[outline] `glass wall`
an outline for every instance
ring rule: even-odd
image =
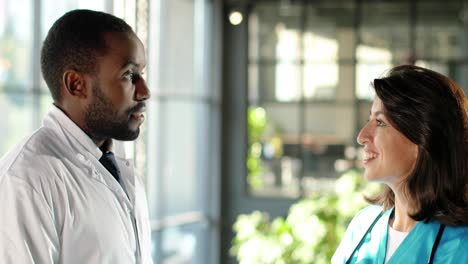
[[[73,0],[59,1],[43,0],[39,1],[25,0],[0,0],[0,108],[4,114],[3,120],[0,124],[1,137],[0,144],[0,155],[2,155],[18,141],[41,125],[42,119],[52,102],[49,92],[41,76],[39,62],[41,44],[53,22],[67,11],[78,8],[92,9],[109,12],[125,18],[123,13],[116,12],[123,9],[124,1],[117,3],[107,0]]]
[[[63,1],[39,0],[0,0],[0,111],[4,113],[0,125],[0,157],[23,137],[39,127],[52,102],[48,89],[41,77],[39,62],[41,44],[53,22],[68,10],[79,8],[98,10],[112,13],[122,18],[133,27],[146,47],[148,64],[146,69],[147,81],[152,93],[146,121],[137,141],[126,145],[127,154],[135,159],[138,174],[143,177],[146,185],[150,212],[153,242],[153,255],[155,263],[217,263],[219,258],[219,232],[218,228],[219,214],[219,171],[220,67],[220,27],[218,22],[221,10],[219,1],[198,0],[194,1],[174,0],[69,0]]]
[[[150,2],[150,48],[151,74],[148,81],[154,87],[148,117],[147,150],[147,178],[148,194],[153,233],[155,263],[191,263],[196,264],[219,263],[219,175],[220,151],[219,147],[220,115],[220,47],[221,39],[219,22],[220,6],[219,1],[199,0],[192,1],[180,0],[161,0]]]
[[[33,5],[31,0],[12,1],[0,0],[0,103],[0,107],[5,114],[0,123],[0,131],[2,131],[2,140],[0,140],[0,153],[4,153],[28,131],[31,131],[36,127],[33,122],[35,117],[33,113],[37,111],[38,96],[33,96],[32,66],[33,54],[33,37],[34,27]],[[16,10],[22,10],[23,15],[19,16]]]
[[[466,51],[467,39],[468,1],[412,1],[408,0],[388,1],[320,1],[258,1],[249,5],[248,22],[248,116],[247,188],[250,194],[256,196],[297,198],[313,192],[330,190],[337,176],[345,170],[357,166],[356,160],[360,152],[355,140],[357,133],[366,120],[374,94],[370,86],[371,82],[393,66],[401,64],[416,64],[436,70],[454,79],[464,88],[468,87]]]

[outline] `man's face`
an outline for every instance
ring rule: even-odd
[[[103,140],[109,138],[120,140],[133,140],[137,138],[139,134],[139,128],[145,118],[143,113],[146,109],[145,102],[150,96],[148,88],[142,76],[142,71],[146,64],[144,48],[140,40],[131,32],[124,33],[116,32],[111,32],[104,35],[108,49],[106,55],[97,58],[97,70],[94,77],[91,94],[91,100],[85,111],[85,124],[87,133],[95,140]]]

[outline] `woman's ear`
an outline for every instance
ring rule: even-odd
[[[74,70],[68,70],[64,72],[63,77],[63,82],[65,89],[64,93],[67,93],[73,97],[81,98],[82,99],[86,99],[88,96],[88,86],[84,74],[76,71]]]

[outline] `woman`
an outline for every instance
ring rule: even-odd
[[[364,156],[363,161],[366,179],[384,183],[386,189],[378,196],[368,200],[372,205],[360,212],[351,222],[340,245],[332,258],[333,263],[468,263],[468,162],[467,158],[468,128],[468,119],[464,93],[458,85],[443,75],[430,70],[414,66],[405,65],[392,68],[384,78],[374,80],[373,84],[376,94],[372,107],[369,120],[359,133],[357,140],[364,148]]]

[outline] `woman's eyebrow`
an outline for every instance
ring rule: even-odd
[[[371,112],[373,111],[369,111],[369,115],[372,116],[372,115],[375,116],[382,115],[385,113],[383,111],[379,110],[373,113]]]

